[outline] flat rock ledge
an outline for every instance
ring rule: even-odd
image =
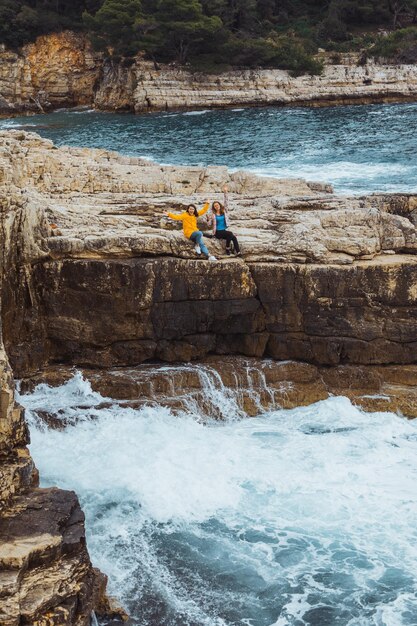
[[[79,373],[90,382],[92,389],[103,396],[103,402],[95,409],[106,408],[111,404],[138,409],[149,406],[165,406],[175,414],[198,411],[200,418],[224,420],[235,416],[254,417],[265,411],[294,408],[311,404],[335,396],[347,396],[354,405],[366,411],[394,412],[409,418],[417,418],[417,365],[383,365],[340,365],[336,367],[325,367],[299,361],[280,361],[238,356],[216,356],[212,355],[193,363],[178,363],[158,365],[150,363],[132,367],[111,368],[103,370],[52,365],[21,382],[24,392],[32,391],[36,385],[45,383],[53,387],[63,384]],[[65,428],[67,424],[55,415],[44,411],[38,411],[38,417],[50,427],[57,429]]]
[[[92,367],[133,366],[152,359],[172,362],[203,358],[210,354],[237,354],[281,360],[294,359],[325,366],[345,364],[414,364],[417,337],[416,306],[417,196],[405,194],[346,197],[334,195],[331,187],[299,179],[285,180],[258,177],[248,172],[230,172],[224,167],[168,167],[102,150],[55,147],[51,142],[24,131],[0,132],[0,174],[3,182],[1,199],[4,229],[3,330],[6,349],[16,376],[24,376],[53,362]],[[222,242],[207,238],[209,250],[220,259],[217,263],[208,263],[196,255],[192,244],[184,238],[177,224],[166,219],[166,210],[181,210],[191,201],[222,199],[221,189],[225,183],[230,187],[231,227],[242,245],[242,258],[226,257]],[[207,232],[205,218],[200,219],[201,228]]]

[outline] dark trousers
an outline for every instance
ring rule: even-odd
[[[230,249],[231,245],[231,243],[233,243],[235,252],[239,252],[240,250],[238,242],[236,236],[231,232],[227,230],[217,230],[214,236],[218,239],[222,239],[226,240],[226,248]]]

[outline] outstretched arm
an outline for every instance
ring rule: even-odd
[[[184,216],[184,213],[178,214],[176,214],[169,212],[168,211],[167,216],[170,218],[174,220],[177,220],[182,221]]]
[[[203,207],[199,212],[198,210],[198,215],[200,216],[204,214],[208,211],[209,207],[209,201],[206,201]]]

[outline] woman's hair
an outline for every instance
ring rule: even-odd
[[[223,215],[224,215],[225,211],[224,206],[221,202],[217,201],[214,201],[212,204],[212,212],[215,213],[215,204],[218,204],[220,208],[220,214]]]
[[[191,206],[194,210],[194,216],[197,217],[198,217],[198,211],[195,205],[193,204],[189,204],[187,207],[186,211],[188,212],[188,210]]]

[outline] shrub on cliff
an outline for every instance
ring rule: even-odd
[[[232,37],[223,47],[222,51],[224,58],[228,58],[234,66],[251,67],[278,68],[288,70],[294,75],[309,74],[320,74],[323,68],[320,62],[316,61],[312,55],[317,50],[311,45],[293,35],[279,35],[272,32],[268,38],[251,39]]]
[[[103,50],[110,50],[116,54],[127,55],[134,55],[140,47],[140,32],[138,25],[141,15],[141,0],[106,0],[102,5],[94,16],[86,11],[83,14],[84,23],[92,38],[93,43],[96,49]]]
[[[159,60],[166,61],[174,60],[182,64],[187,62],[202,52],[214,52],[226,34],[221,20],[217,15],[210,16],[204,15],[200,0],[158,0],[152,14],[153,21],[155,26],[153,44],[145,42],[144,50],[156,56]]]
[[[395,31],[386,36],[380,36],[375,44],[371,49],[368,54],[378,60],[385,61],[392,63],[408,63],[412,64],[417,62],[417,27],[410,27]]]
[[[176,61],[183,64],[193,56],[208,47],[212,46],[222,29],[222,23],[219,17],[205,15],[199,0],[158,0],[157,3],[138,0],[105,0],[95,15],[84,11],[83,18],[86,29],[91,35],[94,46],[98,49],[107,50],[116,55],[133,55],[141,51],[160,61]]]

